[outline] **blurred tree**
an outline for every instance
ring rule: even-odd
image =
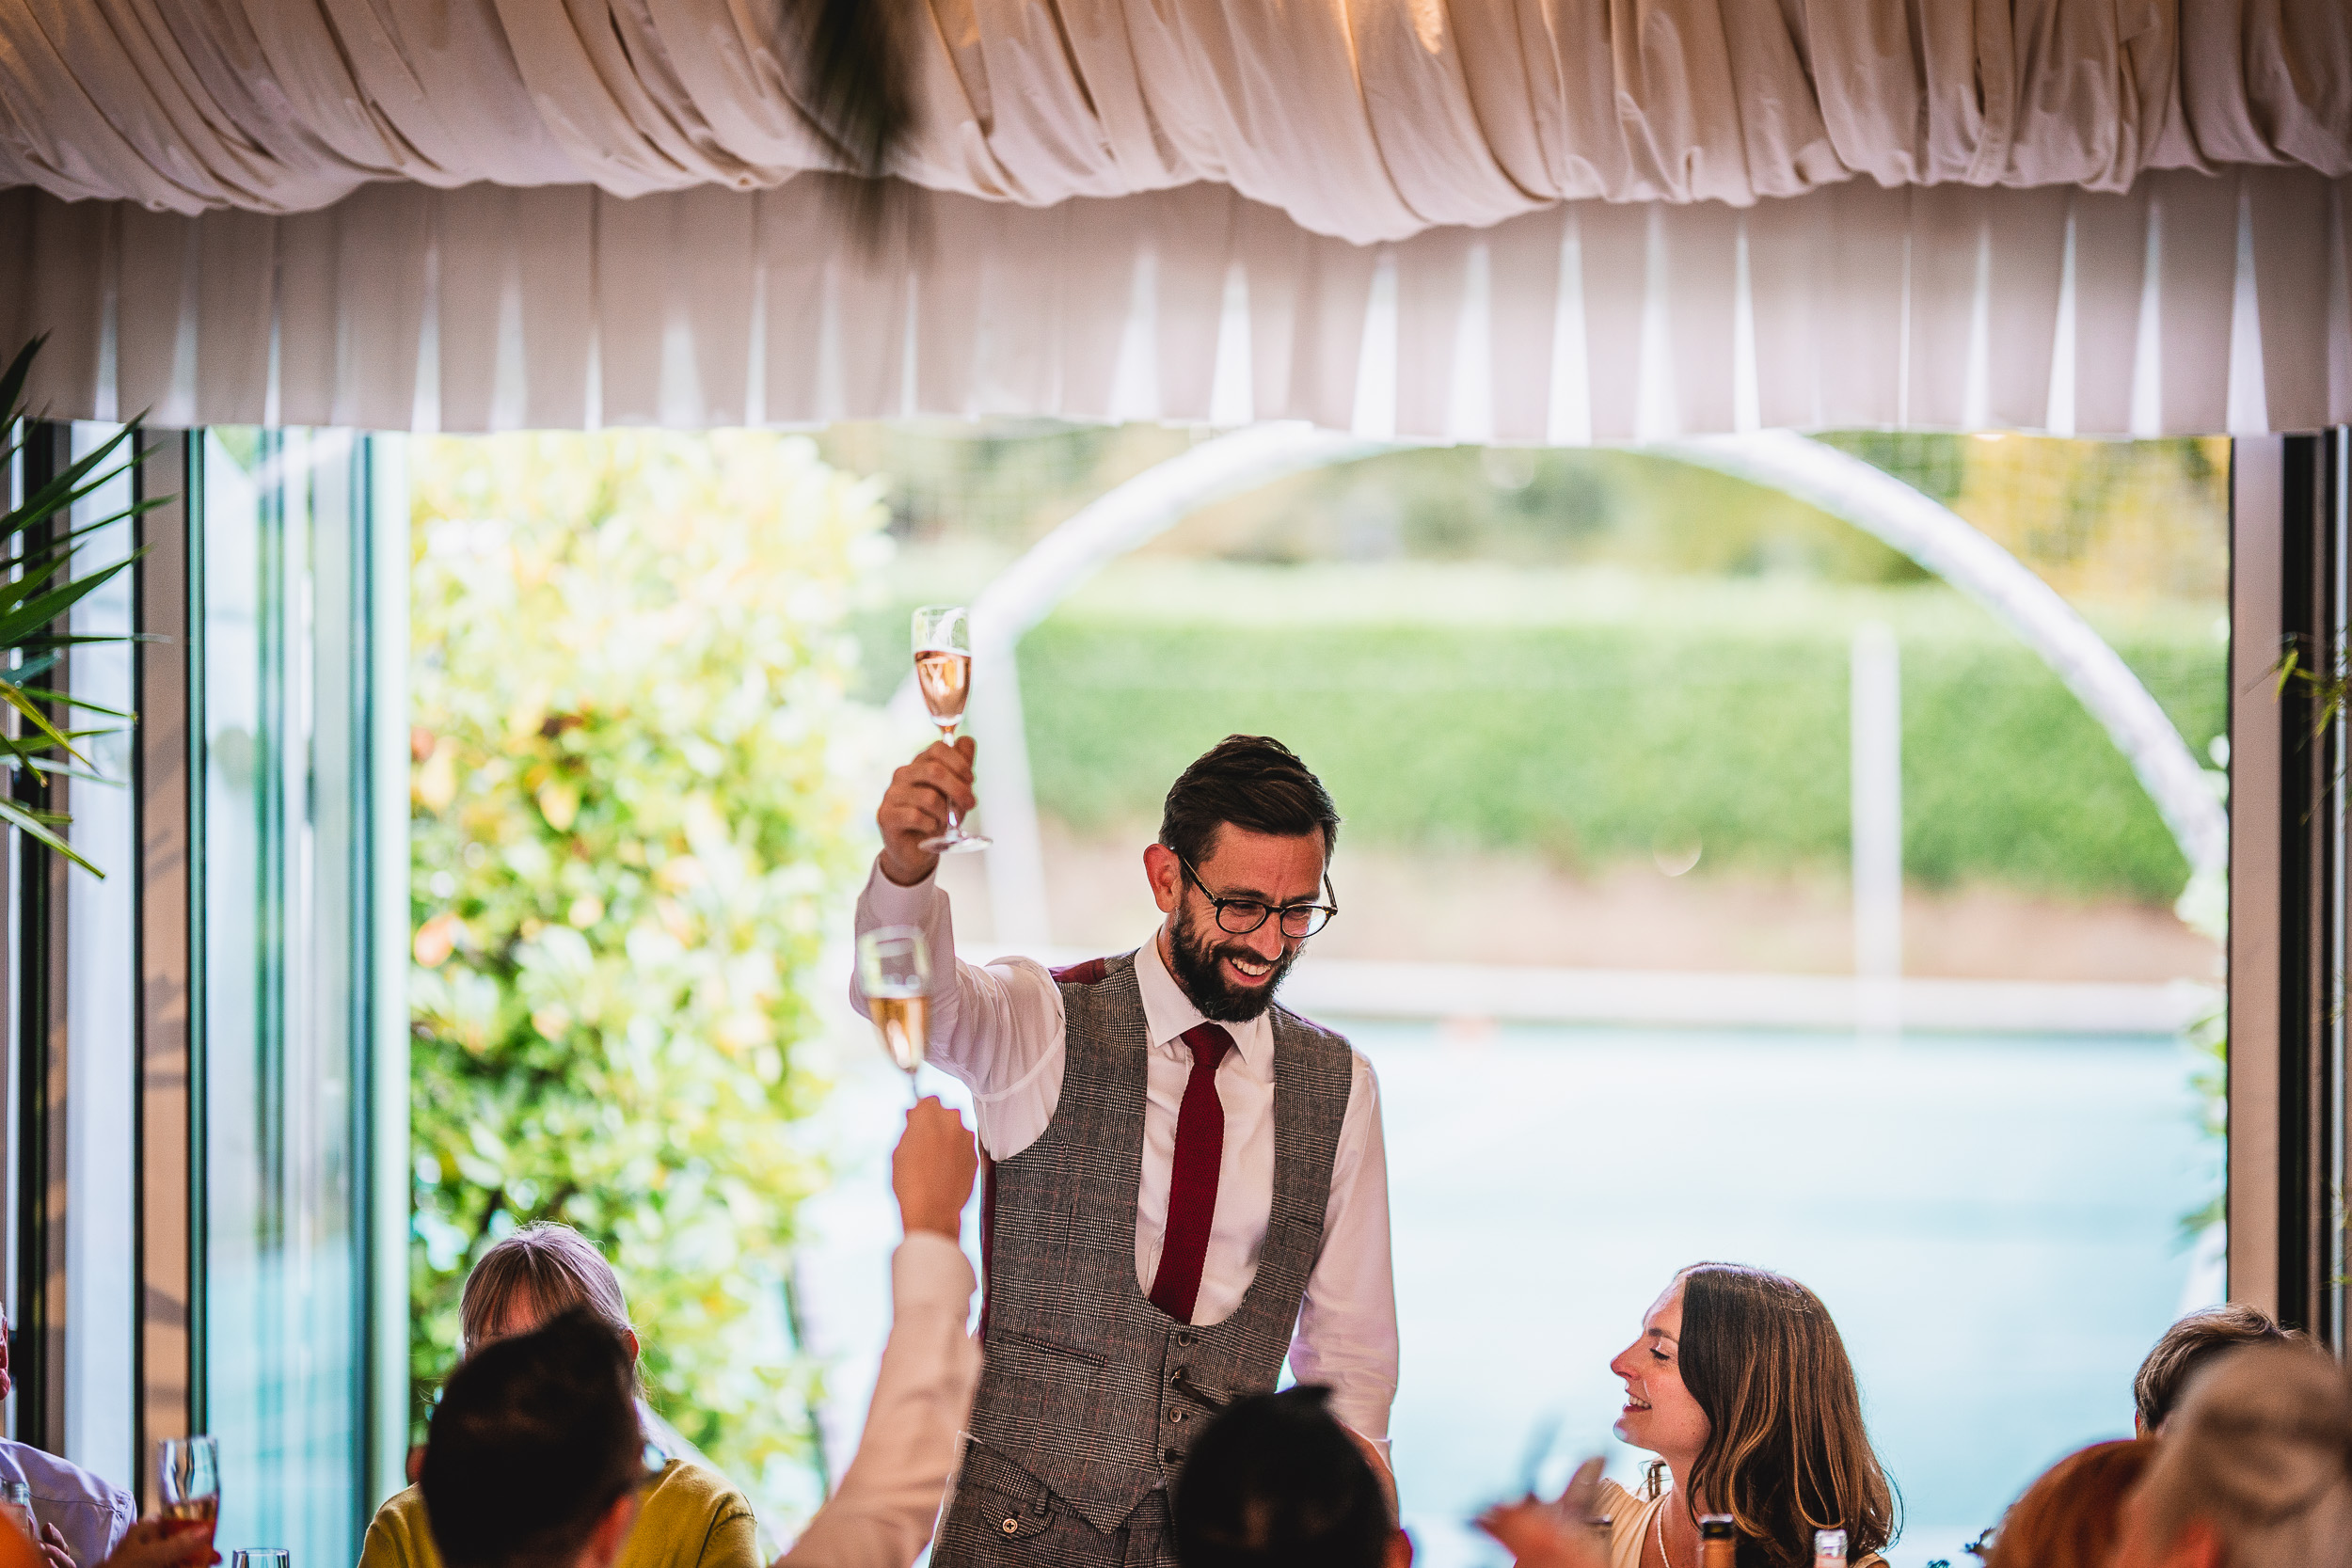
[[[798,1355],[786,1296],[795,1209],[823,1173],[794,1132],[824,1092],[794,1055],[817,1025],[809,997],[824,916],[854,875],[860,804],[843,785],[857,721],[840,696],[852,649],[839,630],[863,566],[888,553],[877,492],[823,466],[807,441],[745,434],[693,437],[630,434],[422,440],[414,459],[412,723],[413,1120],[412,1376],[420,1409],[453,1365],[459,1286],[480,1252],[526,1219],[561,1218],[596,1240],[618,1268],[642,1333],[649,1399],[773,1516],[802,1491],[815,1376]]]

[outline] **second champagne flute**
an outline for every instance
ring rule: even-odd
[[[183,1529],[201,1529],[209,1544],[216,1525],[220,1495],[217,1441],[210,1435],[163,1439],[156,1445],[161,1514]]]
[[[917,682],[927,708],[944,741],[951,742],[963,714],[970,688],[972,658],[969,609],[960,606],[925,606],[913,612],[912,641]],[[990,847],[986,836],[965,833],[950,806],[945,832],[922,842],[921,848],[939,854],[977,851]]]
[[[912,1092],[919,1102],[917,1073],[927,1055],[930,966],[927,939],[919,927],[889,925],[861,934],[857,942],[859,988],[866,1000],[868,1013],[893,1063],[907,1073]]]

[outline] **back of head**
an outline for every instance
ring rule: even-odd
[[[1898,1528],[1893,1490],[1867,1437],[1853,1370],[1830,1313],[1818,1297],[1798,1281],[1758,1268],[1703,1262],[1683,1271],[1683,1325],[1677,1348],[1685,1385],[1708,1419],[1710,1433],[1686,1483],[1691,1494],[1735,1516],[1741,1538],[1740,1561],[1788,1568],[1811,1563],[1813,1531],[1843,1528],[1852,1559],[1883,1549]]]
[[[2190,1518],[2202,1519],[2217,1531],[2230,1568],[2342,1568],[2352,1563],[2352,1386],[2330,1356],[2307,1344],[2244,1346],[2215,1360],[2192,1382],[2159,1444],[2136,1498],[2154,1544],[2169,1544]]]
[[[2249,1344],[2304,1342],[2305,1337],[2280,1324],[2268,1312],[2249,1304],[2230,1303],[2189,1313],[2173,1323],[2146,1356],[2135,1379],[2134,1391],[2142,1435],[2156,1435],[2178,1405],[2193,1377],[2210,1362],[2232,1350]]]
[[[2037,1479],[2003,1517],[1986,1568],[2106,1568],[2119,1535],[2122,1502],[2151,1462],[2155,1445],[2147,1441],[2122,1440],[2094,1444],[2066,1456]]]
[[[571,1227],[556,1222],[537,1221],[522,1227],[489,1248],[469,1272],[460,1299],[460,1321],[463,1348],[469,1354],[513,1328],[517,1313],[528,1313],[542,1321],[573,1308],[586,1308],[620,1336],[631,1331],[626,1300],[617,1275],[595,1244]]]
[[[1197,867],[1214,853],[1217,830],[1228,823],[1251,832],[1290,838],[1320,832],[1327,863],[1335,846],[1340,818],[1330,795],[1293,752],[1267,736],[1230,736],[1188,766],[1170,787],[1165,800],[1159,841]]]
[[[432,1420],[420,1482],[435,1543],[449,1568],[570,1568],[604,1513],[644,1476],[644,1452],[626,1344],[592,1312],[574,1308],[532,1332],[488,1344],[461,1363],[449,1381]]]
[[[1180,1475],[1173,1501],[1174,1531],[1181,1568],[1381,1568],[1391,1531],[1386,1497],[1367,1460],[1326,1408],[1327,1388],[1299,1386],[1276,1394],[1237,1399],[1196,1439]]]

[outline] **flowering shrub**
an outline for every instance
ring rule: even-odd
[[[412,1375],[420,1411],[455,1358],[458,1290],[472,1260],[523,1220],[560,1218],[601,1243],[630,1293],[650,1401],[772,1514],[809,1456],[812,1372],[797,1356],[786,1299],[795,1208],[823,1175],[795,1132],[824,1094],[794,1052],[817,1028],[810,995],[827,907],[839,908],[853,874],[861,804],[844,785],[859,723],[841,689],[854,651],[839,629],[865,567],[888,551],[876,491],[827,468],[805,440],[742,434],[699,437],[627,434],[421,440],[414,462],[412,653]]]

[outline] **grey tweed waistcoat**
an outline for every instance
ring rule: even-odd
[[[1274,1388],[1319,1251],[1334,1159],[1352,1085],[1351,1052],[1343,1037],[1273,1007],[1275,1164],[1269,1225],[1253,1280],[1237,1310],[1216,1325],[1179,1324],[1150,1301],[1137,1280],[1135,1251],[1150,1041],[1131,954],[1057,972],[1065,1008],[1067,1056],[1056,1116],[1035,1144],[992,1167],[984,1209],[984,1369],[968,1426],[973,1439],[1027,1471],[1098,1529],[1111,1530],[1178,1470],[1193,1435],[1223,1402]]]

